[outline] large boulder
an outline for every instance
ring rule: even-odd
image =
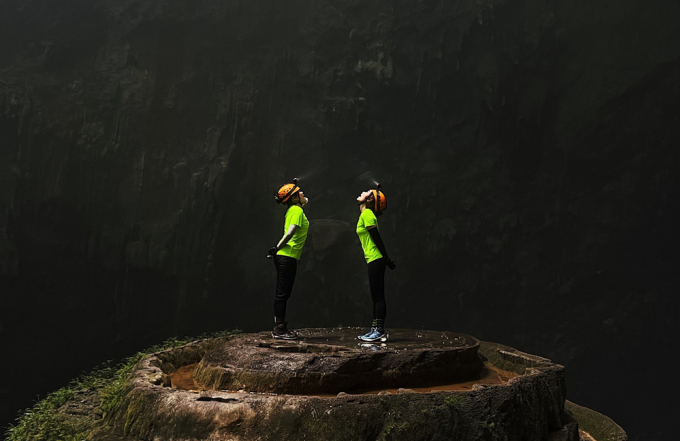
[[[186,347],[152,355],[141,361],[130,381],[120,405],[108,419],[110,426],[105,426],[92,437],[112,435],[146,439],[181,440],[277,440],[284,439],[385,440],[416,439],[439,440],[554,440],[575,441],[579,439],[577,422],[564,410],[566,392],[563,366],[498,344],[480,343],[472,337],[443,332],[409,332],[413,336],[422,335],[421,345],[407,341],[408,331],[395,332],[386,346],[361,347],[356,340],[322,342],[324,332],[331,336],[356,334],[357,330],[301,330],[302,338],[296,342],[279,343],[262,334],[244,334],[232,337],[224,343],[197,342]],[[242,390],[211,390],[198,386],[196,391],[171,388],[170,376],[180,367],[200,361],[194,375],[199,384],[202,380],[201,371],[207,368],[224,370],[230,379],[239,370],[269,372],[258,376],[239,376],[245,383]],[[315,387],[321,392],[333,389],[317,375],[326,367],[331,378],[338,379],[336,389],[348,390],[337,394],[291,393],[281,394],[266,390],[266,384],[285,389],[277,375],[308,392]],[[442,384],[441,372],[446,365],[454,372],[461,369],[473,384],[466,391]],[[484,382],[483,367],[508,371],[512,374],[503,382]],[[368,377],[378,380],[373,391],[353,392],[349,378],[356,378],[355,388],[364,388]],[[476,357],[477,380],[470,370],[473,363],[460,363]],[[314,380],[306,383],[294,380],[297,372]],[[370,370],[391,372],[384,375],[365,376]],[[416,386],[430,385],[430,390],[419,392],[410,388]],[[430,369],[435,373],[428,382],[424,373]],[[236,384],[217,381],[213,387]],[[388,385],[399,389],[378,391]],[[254,357],[238,353],[237,347]],[[449,379],[461,377],[453,372]],[[338,368],[348,376],[339,375]]]
[[[391,337],[398,339],[396,343],[382,344],[358,343],[355,336],[363,330],[356,328],[306,329],[300,331],[301,340],[297,342],[283,342],[272,339],[266,332],[231,340],[205,355],[199,364],[194,375],[199,385],[209,389],[245,390],[259,392],[286,393],[335,393],[366,389],[424,386],[477,378],[483,365],[478,355],[479,341],[473,337],[446,332],[396,330],[391,332]]]

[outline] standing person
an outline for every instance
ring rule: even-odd
[[[297,177],[279,189],[275,198],[278,203],[287,206],[285,217],[284,232],[283,236],[277,244],[269,250],[267,257],[274,259],[277,275],[276,289],[274,305],[274,317],[275,325],[272,332],[272,337],[276,339],[293,340],[297,339],[297,333],[288,330],[285,318],[287,302],[291,295],[293,286],[295,280],[298,261],[300,259],[307,236],[309,224],[302,208],[309,202],[297,184]]]
[[[384,287],[384,276],[386,266],[393,270],[397,265],[389,258],[379,232],[377,217],[381,215],[386,208],[386,199],[381,190],[380,183],[376,189],[363,192],[357,199],[361,211],[356,230],[360,240],[368,267],[368,277],[371,296],[373,303],[373,319],[371,329],[365,334],[357,338],[367,342],[386,341],[388,336],[385,331],[384,325],[386,316],[386,305]]]

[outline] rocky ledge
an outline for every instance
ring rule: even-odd
[[[252,334],[226,342],[204,356],[193,375],[197,384],[205,389],[296,394],[309,394],[349,392],[371,389],[428,386],[469,380],[478,377],[483,364],[478,355],[479,341],[473,337],[449,332],[398,330],[391,331],[389,344],[360,343],[356,337],[364,330],[356,328],[337,328],[333,329],[301,329],[298,341],[273,340],[269,333]]]
[[[157,440],[274,440],[289,439],[378,440],[527,440],[574,441],[589,439],[584,432],[579,433],[579,423],[565,407],[566,392],[563,367],[544,359],[499,344],[480,342],[472,337],[448,332],[396,330],[385,345],[361,345],[355,339],[357,329],[301,329],[301,339],[294,342],[274,341],[266,334],[241,334],[222,340],[201,340],[182,347],[148,356],[139,363],[124,391],[120,404],[91,439],[112,440],[152,439]],[[625,440],[625,432],[605,417],[585,408],[591,425],[604,420],[611,422],[610,438],[596,441]],[[172,379],[177,372],[193,365],[190,387],[177,388]]]

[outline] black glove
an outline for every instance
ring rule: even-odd
[[[266,257],[270,259],[273,259],[276,254],[278,250],[276,246],[270,248]]]
[[[394,270],[396,267],[396,263],[394,261],[390,260],[388,260],[386,264],[391,270]]]

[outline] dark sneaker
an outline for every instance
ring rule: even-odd
[[[372,327],[371,327],[369,331],[366,334],[356,337],[360,340],[365,341],[369,341],[365,339],[370,336],[374,332],[376,328]]]
[[[291,340],[295,340],[298,338],[297,334],[293,331],[289,331],[287,328],[287,323],[286,322],[282,323],[277,323],[272,332],[272,337],[276,339]]]
[[[388,335],[385,331],[380,329],[374,328],[373,332],[369,335],[360,337],[362,341],[371,342],[386,342],[388,338]]]

